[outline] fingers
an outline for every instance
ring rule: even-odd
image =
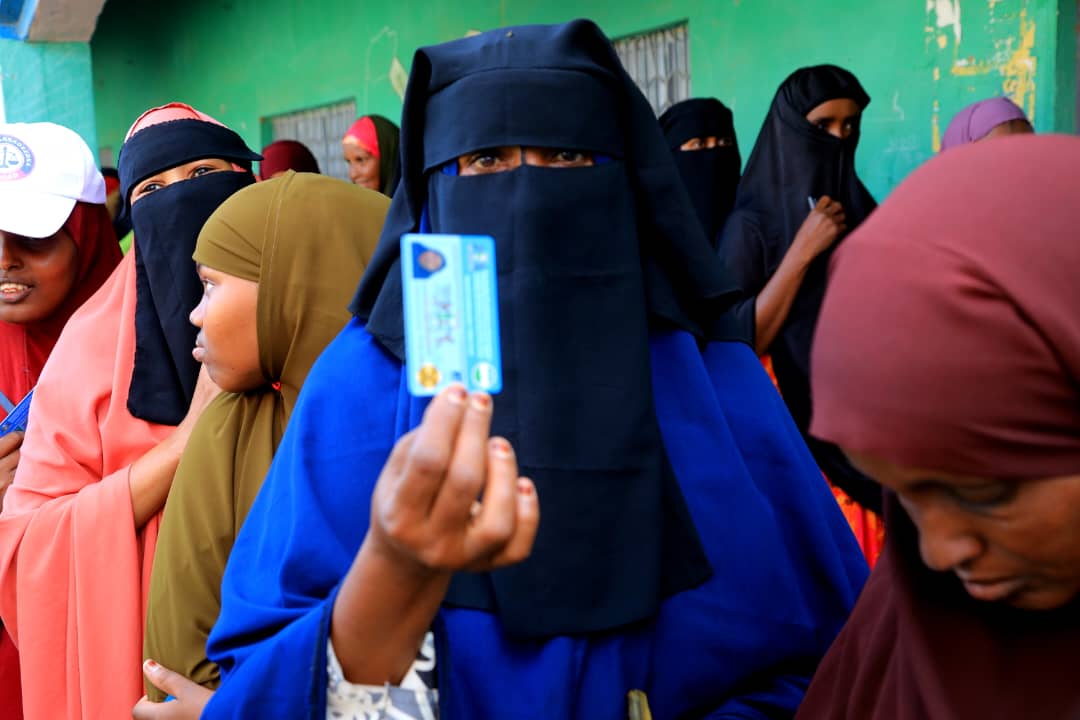
[[[492,559],[491,568],[500,567],[520,562],[530,555],[538,530],[540,519],[539,499],[534,484],[528,478],[519,478],[516,482],[516,522],[513,534],[501,552]]]
[[[133,717],[137,720],[163,718],[182,720],[188,718],[195,720],[199,717],[213,693],[182,675],[160,665],[150,658],[143,663],[144,674],[153,685],[168,695],[172,696],[175,700],[163,703],[151,703],[145,697],[133,708]]]
[[[0,437],[0,459],[15,451],[21,446],[24,437],[24,433],[19,431],[15,431]]]
[[[452,458],[454,445],[467,407],[468,394],[462,385],[454,383],[434,398],[426,410],[407,454],[400,474],[402,478],[397,488],[397,501],[422,512],[426,515],[431,511]]]
[[[516,502],[518,470],[515,454],[509,442],[502,438],[492,438],[486,445],[484,453],[487,457],[487,470],[482,503],[465,536],[465,553],[471,563],[486,561],[501,553],[514,534],[517,522],[516,513]]]
[[[168,695],[179,698],[186,685],[195,684],[186,678],[171,670],[162,666],[150,658],[143,663],[144,674],[153,685]]]
[[[813,210],[824,212],[829,206],[832,201],[828,195],[822,195],[818,200]]]
[[[432,527],[437,531],[459,528],[470,520],[472,506],[484,489],[488,472],[487,461],[493,406],[491,397],[484,393],[474,393],[469,398],[456,438],[448,471],[431,512]]]

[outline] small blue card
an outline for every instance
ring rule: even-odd
[[[26,430],[33,390],[31,390],[11,411],[0,423],[0,437],[16,431],[24,432]]]
[[[498,393],[502,388],[502,377],[495,249],[494,240],[489,236],[431,234],[404,234],[401,241],[406,343],[406,365],[409,392],[416,396],[433,396],[450,383],[461,382],[468,390]]]

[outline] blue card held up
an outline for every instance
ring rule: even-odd
[[[450,383],[461,382],[469,391],[500,392],[502,385],[496,262],[494,240],[489,236],[433,234],[404,234],[401,241],[406,343],[406,368],[410,393],[416,396],[433,396]]]
[[[33,390],[31,390],[11,411],[0,423],[0,437],[4,436],[12,432],[26,430]]]

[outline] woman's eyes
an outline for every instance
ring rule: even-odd
[[[191,177],[196,177],[211,173],[216,172],[222,171],[222,168],[206,165],[208,166],[199,166],[194,169],[191,173]]]
[[[156,182],[151,182],[139,187],[133,195],[138,196],[148,194],[164,187],[163,184]]]
[[[500,158],[492,154],[479,154],[474,156],[470,159],[469,164],[484,168],[490,168],[495,166],[499,162]]]
[[[983,486],[967,488],[961,488],[950,486],[949,493],[959,504],[975,509],[993,509],[1012,501],[1016,496],[1019,483],[1002,481]]]
[[[578,151],[566,150],[561,150],[553,152],[551,159],[552,164],[571,165],[580,165],[590,162],[590,158],[584,153]]]

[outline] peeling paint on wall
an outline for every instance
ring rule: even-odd
[[[365,54],[364,95],[361,103],[358,107],[358,111],[362,114],[369,112],[370,101],[369,94],[371,87],[376,83],[386,81],[390,83],[392,88],[397,92],[397,85],[401,80],[398,70],[405,72],[398,58],[399,41],[398,32],[390,27],[384,26],[370,38]],[[375,68],[387,68],[385,73],[377,72]],[[398,96],[403,97],[403,90]]]
[[[956,90],[955,81],[998,74],[1001,78],[1000,92],[1009,97],[1026,112],[1031,121],[1035,121],[1037,59],[1034,53],[1036,38],[1036,22],[1027,15],[1028,0],[965,0],[977,6],[967,12],[969,26],[973,15],[985,20],[991,41],[989,47],[965,52],[962,41],[961,0],[927,0],[925,29],[927,53],[932,55],[932,74],[934,97],[930,121],[931,143],[934,152],[939,152],[942,126],[940,98],[945,89]],[[944,29],[953,29],[951,35]],[[971,101],[982,99],[972,96]]]
[[[954,76],[965,77],[998,73],[1003,77],[1002,86],[1003,93],[1008,96],[1025,111],[1030,119],[1034,120],[1035,112],[1035,103],[1037,59],[1032,54],[1035,44],[1036,27],[1034,22],[1028,19],[1026,9],[1022,9],[1019,14],[1019,27],[1016,35],[995,40],[995,53],[991,58],[974,61],[970,58],[957,58],[950,71]],[[997,4],[991,0],[991,6]]]

